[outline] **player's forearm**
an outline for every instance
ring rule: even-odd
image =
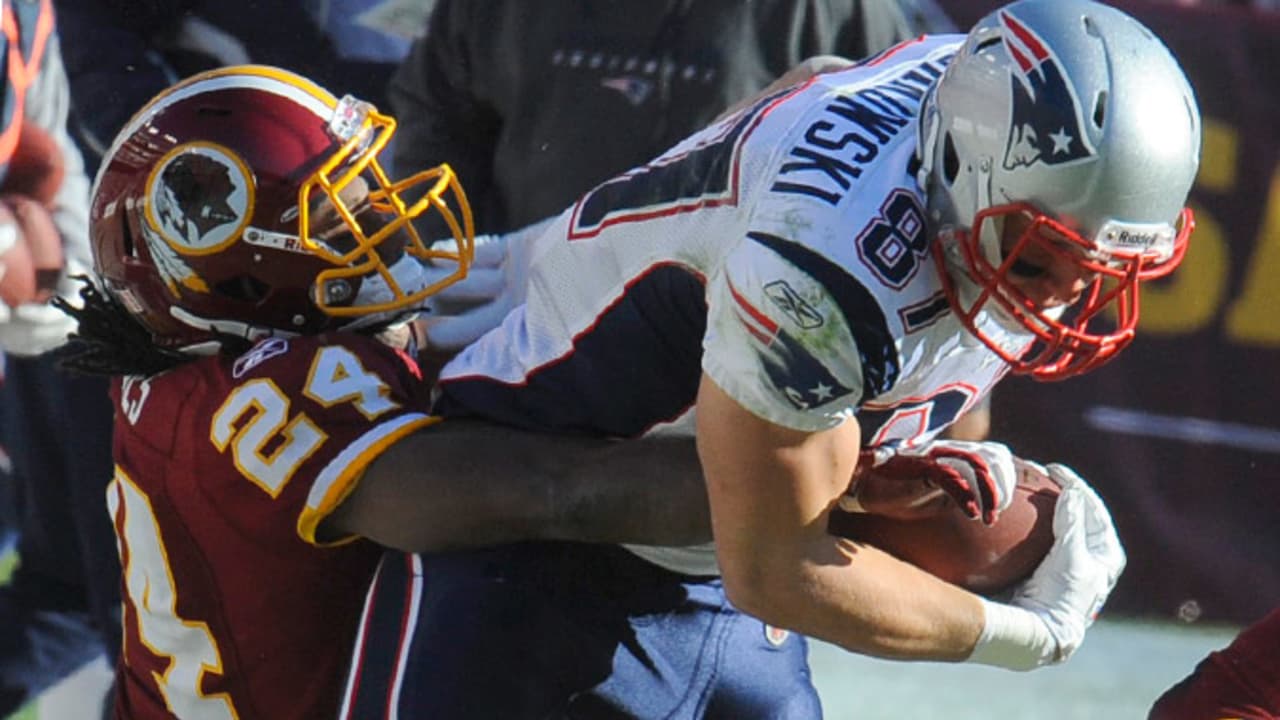
[[[983,609],[977,597],[941,581],[878,550],[827,534],[829,516],[846,489],[858,463],[861,434],[855,419],[825,430],[810,432],[775,425],[749,412],[708,378],[703,380],[697,407],[699,452],[706,477],[718,556],[726,591],[735,605],[769,623],[807,634],[861,653],[902,659],[963,660],[972,652],[983,626]]]
[[[811,521],[788,523],[775,517],[766,519],[741,514],[736,518],[723,519],[713,501],[713,514],[718,556],[727,593],[735,605],[769,623],[836,644],[848,650],[872,656],[905,660],[962,661],[970,656],[982,630],[985,616],[978,596],[943,581],[876,548],[827,534],[829,509],[814,514]]]
[[[500,427],[504,441],[494,446],[503,448],[502,457],[490,460],[496,466],[485,475],[501,477],[521,476],[508,482],[514,494],[531,496],[530,501],[510,505],[514,524],[525,538],[659,545],[688,545],[712,540],[706,492],[692,435],[663,435],[634,440],[608,440],[600,438],[529,433]]]
[[[790,551],[776,548],[770,555],[758,556],[754,565],[762,569],[744,576],[731,577],[733,561],[720,557],[731,599],[743,609],[770,623],[839,645],[852,652],[899,660],[962,661],[969,657],[983,627],[983,612],[977,597],[960,588],[948,584],[873,547],[831,537],[815,537]]]
[[[532,433],[480,422],[450,420],[427,428],[401,440],[373,461],[354,491],[329,518],[322,529],[333,535],[354,534],[406,551],[427,552],[537,539],[549,539],[656,544],[688,544],[710,539],[705,495],[691,437],[619,442],[595,438]]]
[[[724,487],[708,466],[718,556],[727,593],[735,605],[769,623],[836,644],[848,650],[872,656],[905,660],[964,661],[971,653],[983,628],[983,609],[977,596],[942,581],[876,548],[830,535],[826,529],[833,504],[789,517],[782,502],[768,500],[759,505],[759,512],[744,511],[741,503],[735,508],[722,495]],[[778,468],[771,479],[780,484],[790,481],[785,470]]]
[[[555,520],[547,535],[556,539],[635,543],[655,545],[687,545],[711,541],[711,530],[706,491],[693,437],[684,435],[662,435],[636,440],[620,441],[585,449],[580,460],[572,463],[567,473],[559,475],[549,483],[556,493],[549,509]]]

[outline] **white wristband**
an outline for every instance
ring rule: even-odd
[[[984,628],[967,662],[996,666],[1013,670],[1025,671],[1056,662],[1057,643],[1044,622],[1032,612],[1022,608],[994,602],[981,598],[985,619]]]

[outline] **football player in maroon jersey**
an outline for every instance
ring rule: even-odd
[[[1240,720],[1275,720],[1280,717],[1280,643],[1280,606],[1240,632],[1228,647],[1208,654],[1187,677],[1164,692],[1152,707],[1148,720],[1216,720],[1228,718]]]
[[[414,361],[410,320],[433,293],[465,275],[472,256],[471,214],[459,184],[446,165],[393,182],[377,159],[394,132],[394,121],[351,97],[339,99],[304,78],[274,68],[246,66],[202,73],[159,94],[125,126],[104,158],[92,195],[90,231],[97,278],[82,291],[83,307],[63,306],[79,319],[79,330],[64,356],[70,368],[115,376],[114,476],[107,495],[123,567],[125,648],[117,668],[115,712],[120,719],[334,717],[359,612],[382,545],[417,551],[533,537],[680,543],[708,539],[705,497],[691,438],[643,444],[542,436],[433,418],[426,413],[430,384]],[[425,212],[435,212],[453,233],[456,249],[441,253],[420,240],[409,221]],[[428,256],[442,272],[425,271]]]

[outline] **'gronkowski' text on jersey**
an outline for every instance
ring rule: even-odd
[[[809,195],[835,206],[863,173],[863,167],[876,159],[882,147],[917,116],[921,102],[927,90],[942,73],[952,55],[915,64],[899,77],[846,95],[835,95],[827,106],[823,117],[811,123],[802,136],[802,141],[790,148],[787,154],[790,159],[781,166],[771,190],[775,192]]]

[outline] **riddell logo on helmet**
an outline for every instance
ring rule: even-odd
[[[1135,247],[1146,248],[1151,247],[1159,242],[1161,238],[1160,233],[1154,232],[1143,232],[1127,230],[1118,230],[1113,237],[1107,239],[1113,244],[1122,247]]]
[[[284,251],[302,254],[310,254],[298,236],[275,232],[255,227],[249,227],[243,234],[244,241],[249,244]]]
[[[1145,252],[1156,250],[1162,255],[1172,251],[1175,230],[1169,225],[1122,223],[1114,220],[1104,225],[1096,236],[1098,244],[1103,250],[1120,251],[1140,251]]]

